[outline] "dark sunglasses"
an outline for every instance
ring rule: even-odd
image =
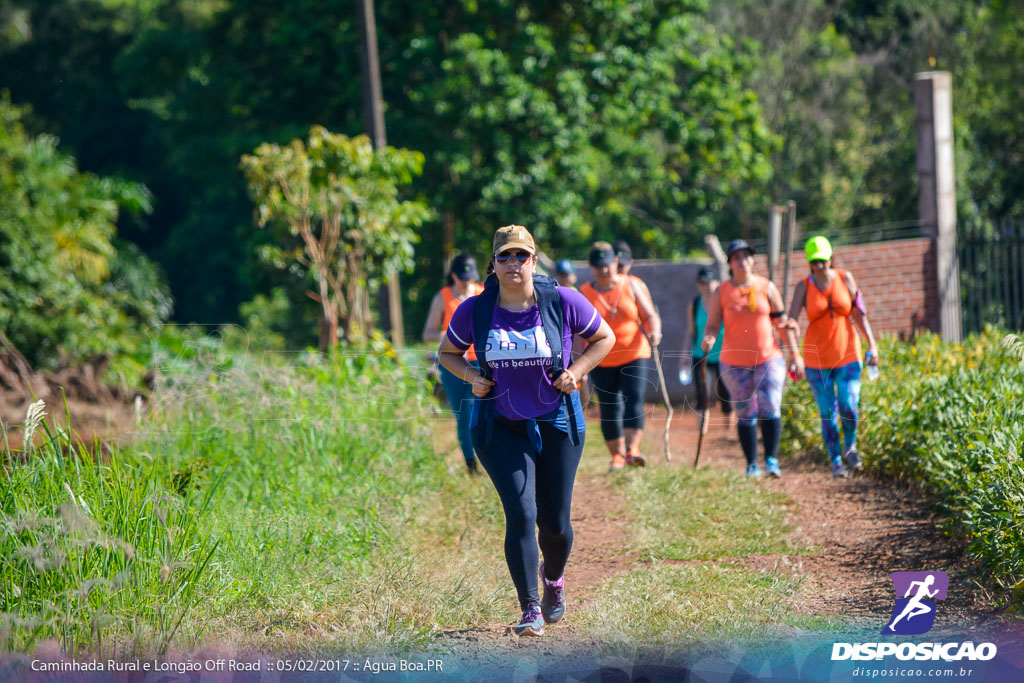
[[[496,262],[504,264],[509,262],[514,257],[519,264],[524,264],[530,259],[532,255],[524,252],[502,252],[494,256]]]
[[[813,259],[808,261],[811,264],[815,264],[817,263],[822,264],[827,263],[827,259]]]

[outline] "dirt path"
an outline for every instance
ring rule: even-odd
[[[809,615],[833,616],[877,628],[888,620],[894,599],[889,572],[937,570],[950,574],[950,593],[942,608],[947,627],[978,628],[998,618],[988,607],[993,600],[969,579],[969,568],[962,558],[962,543],[943,534],[928,507],[917,492],[861,474],[845,480],[833,480],[826,462],[806,458],[784,463],[784,475],[780,480],[766,479],[761,485],[786,494],[792,502],[788,515],[793,546],[812,549],[809,554],[750,556],[742,559],[748,566],[791,573],[804,579],[795,608]],[[520,640],[511,633],[513,622],[488,624],[473,629],[440,633],[437,642],[456,656],[479,664],[496,663],[518,653],[570,658],[593,652],[596,643],[580,637],[572,623],[571,612],[594,600],[594,590],[601,579],[635,568],[639,563],[620,551],[628,540],[629,520],[621,494],[609,484],[608,475],[578,477],[572,515],[576,541],[566,576],[570,610],[564,623],[548,628],[545,638]],[[646,444],[651,467],[691,467],[697,443],[696,421],[692,413],[677,411],[669,433],[673,462],[664,463],[661,448],[665,411],[650,405]],[[734,432],[721,414],[713,413],[699,465],[741,472],[745,463]],[[589,434],[598,434],[595,424]]]
[[[807,457],[784,462],[782,479],[764,479],[763,486],[785,493],[793,504],[788,516],[794,546],[814,548],[810,555],[748,557],[745,561],[752,566],[777,568],[802,576],[806,582],[798,608],[809,614],[832,615],[876,626],[890,618],[893,596],[890,572],[939,570],[950,574],[950,590],[942,609],[949,623],[973,627],[996,618],[988,607],[993,600],[969,578],[970,568],[963,558],[963,542],[943,534],[934,515],[920,493],[901,485],[860,474],[844,479],[833,479],[823,455],[817,460]],[[701,457],[701,466],[720,467],[742,472],[746,464],[734,432],[721,414],[713,414]],[[670,442],[678,460],[691,465],[696,445],[696,421],[691,413],[673,420]],[[651,433],[662,433],[665,411],[656,407]]]

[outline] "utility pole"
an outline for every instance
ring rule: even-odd
[[[360,59],[364,105],[364,118],[366,130],[375,150],[383,149],[387,145],[384,122],[381,80],[379,63],[373,0],[356,0],[361,32],[361,44]],[[383,297],[378,297],[378,306],[384,330],[390,330],[392,343],[396,347],[401,348],[404,343],[404,336],[400,289],[398,279],[398,273],[392,269],[386,273],[386,302]]]

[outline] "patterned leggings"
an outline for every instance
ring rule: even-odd
[[[838,416],[841,420],[843,432],[844,450],[848,450],[856,444],[856,433],[858,422],[858,410],[860,387],[861,363],[855,362],[833,369],[820,369],[806,368],[806,374],[819,409],[825,446],[831,461],[840,461],[839,430]]]
[[[781,409],[782,391],[785,378],[785,360],[781,356],[769,359],[753,368],[733,366],[721,361],[721,378],[727,387],[740,424],[755,425],[758,418],[781,418]]]

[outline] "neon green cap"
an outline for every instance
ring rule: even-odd
[[[807,262],[815,260],[827,260],[831,258],[833,251],[830,242],[823,236],[814,236],[807,240],[804,250]]]

